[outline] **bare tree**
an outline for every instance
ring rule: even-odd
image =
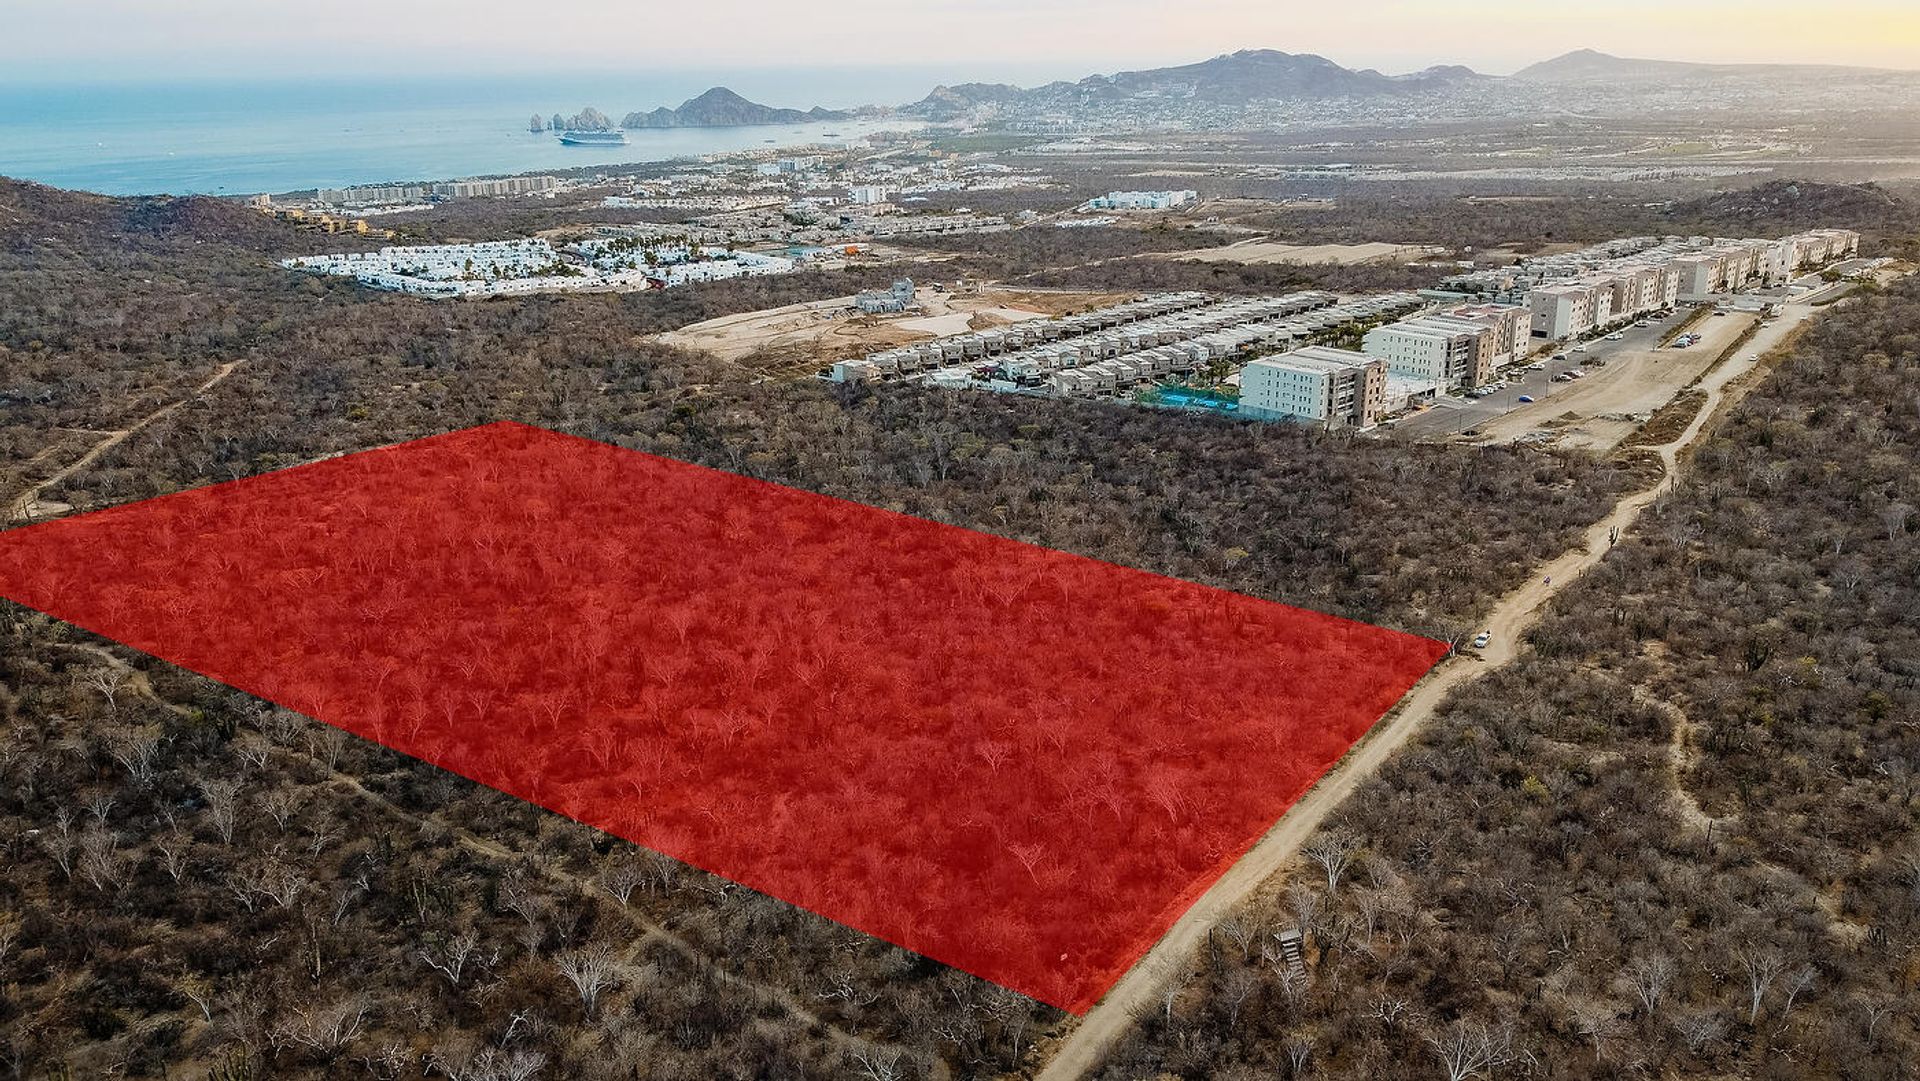
[[[1687,1051],[1697,1054],[1708,1044],[1722,1036],[1727,1025],[1717,1012],[1704,1011],[1695,1013],[1687,1013],[1674,1017],[1671,1022]]]
[[[107,665],[89,670],[81,681],[88,687],[101,695],[106,702],[110,713],[117,713],[117,693],[126,683],[129,677],[128,671],[116,665]]]
[[[1296,1030],[1288,1033],[1282,1045],[1287,1056],[1291,1078],[1300,1078],[1305,1076],[1309,1068],[1311,1056],[1317,1042],[1316,1034],[1308,1030]]]
[[[329,1060],[335,1058],[355,1040],[364,1028],[371,1010],[371,1003],[364,996],[350,995],[327,1004],[305,1008],[296,1008],[291,1019],[285,1020],[274,1028],[273,1037],[277,1040],[309,1048]]]
[[[149,786],[154,778],[157,755],[164,742],[164,735],[158,726],[141,726],[117,731],[106,740],[109,754],[124,768],[132,781],[143,788]]]
[[[1259,987],[1259,980],[1251,969],[1234,965],[1219,981],[1215,989],[1216,997],[1226,1006],[1228,1032],[1236,1032],[1243,1006]]]
[[[211,982],[203,977],[193,974],[187,974],[173,980],[173,988],[197,1007],[207,1023],[211,1024],[213,1020],[213,1010],[214,988]]]
[[[263,769],[269,760],[271,752],[271,745],[254,733],[244,733],[233,740],[229,744],[243,761],[255,769]]]
[[[857,1076],[870,1081],[900,1081],[907,1075],[901,1065],[901,1053],[897,1050],[866,1045],[852,1050],[848,1056],[858,1071]]]
[[[82,834],[79,844],[78,870],[95,889],[103,893],[118,889],[125,877],[126,861],[124,854],[119,851],[116,837],[109,831],[95,824]]]
[[[615,982],[617,965],[611,951],[605,945],[598,943],[560,955],[555,961],[558,972],[576,987],[586,1014],[590,1018],[595,1018],[600,995]]]
[[[431,968],[439,972],[455,987],[459,986],[467,963],[478,953],[480,940],[478,934],[469,930],[452,937],[436,948],[418,950],[418,956]]]
[[[0,966],[4,966],[8,957],[18,940],[23,922],[16,914],[8,911],[0,911]]]
[[[1778,949],[1770,946],[1760,947],[1746,946],[1735,951],[1735,958],[1745,975],[1748,993],[1748,1025],[1754,1025],[1761,1010],[1765,995],[1786,967],[1786,958]]]
[[[1659,1006],[1676,973],[1676,969],[1671,957],[1662,952],[1638,957],[1625,970],[1626,979],[1644,1010],[1650,1016],[1657,1015]]]
[[[624,906],[628,904],[632,892],[645,881],[645,872],[630,853],[624,853],[610,862],[601,872],[597,880],[602,889]]]
[[[237,796],[241,786],[236,782],[224,779],[212,779],[202,783],[202,791],[215,831],[223,843],[231,843],[236,825],[237,807]]]
[[[161,865],[175,883],[179,882],[187,869],[192,842],[191,837],[177,829],[174,831],[153,841],[154,847],[161,855]]]
[[[1623,1035],[1623,1027],[1620,1023],[1613,1004],[1605,1000],[1599,1000],[1579,1007],[1574,1012],[1574,1027],[1579,1034],[1591,1043],[1596,1061],[1604,1062],[1611,1061],[1610,1043]]]
[[[1899,1000],[1888,996],[1862,994],[1854,998],[1856,1008],[1860,1011],[1865,1028],[1865,1040],[1870,1049],[1876,1045],[1878,1028],[1890,1016],[1898,1012],[1900,1008]]]
[[[339,758],[350,741],[348,735],[340,729],[324,724],[314,724],[308,731],[308,752],[330,772],[336,772]]]
[[[1493,1071],[1515,1059],[1511,1031],[1505,1028],[1496,1029],[1465,1021],[1458,1021],[1442,1034],[1429,1034],[1426,1038],[1441,1066],[1448,1081],[1466,1081],[1471,1078],[1492,1076]]]
[[[276,860],[262,870],[258,883],[259,890],[282,908],[290,908],[309,886],[308,880],[292,868]]]
[[[302,801],[299,793],[291,787],[281,787],[269,791],[261,801],[262,807],[274,821],[278,829],[283,832]]]
[[[1358,837],[1344,831],[1322,832],[1303,849],[1304,853],[1325,872],[1329,894],[1335,893],[1342,877],[1363,847]]]
[[[1783,986],[1786,991],[1786,997],[1780,1009],[1780,1023],[1784,1026],[1797,1000],[1812,984],[1817,975],[1816,969],[1809,965],[1803,965],[1786,975]]]
[[[519,1049],[509,1050],[478,1046],[470,1042],[460,1042],[448,1047],[436,1047],[425,1057],[424,1072],[438,1073],[453,1081],[533,1081],[546,1064],[545,1055],[539,1052]]]
[[[1914,510],[1912,506],[1903,502],[1893,502],[1882,511],[1882,522],[1886,529],[1889,542],[1897,541],[1898,537],[1905,533]]]
[[[73,872],[73,860],[79,839],[72,827],[71,813],[64,807],[56,810],[51,827],[42,833],[41,844],[61,869],[65,877],[70,880]]]
[[[1409,1009],[1408,1000],[1381,993],[1375,996],[1368,1006],[1365,1016],[1380,1021],[1384,1027],[1392,1031],[1407,1014]]]

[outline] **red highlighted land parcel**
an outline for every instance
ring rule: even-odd
[[[499,423],[0,534],[0,595],[1073,1012],[1083,1011],[1445,652],[1436,642],[526,426]]]

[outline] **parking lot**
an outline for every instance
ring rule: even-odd
[[[1666,403],[1754,318],[1749,313],[1707,318],[1694,329],[1705,339],[1689,349],[1658,349],[1661,335],[1684,320],[1691,310],[1683,308],[1671,316],[1621,330],[1621,340],[1566,344],[1564,360],[1544,359],[1542,371],[1517,369],[1504,376],[1509,385],[1483,398],[1444,397],[1423,412],[1399,420],[1397,432],[1424,440],[1470,439],[1480,443],[1552,438],[1563,444],[1603,449],[1620,441],[1635,425],[1632,415],[1650,413]],[[1584,377],[1569,382],[1555,378],[1577,369]]]

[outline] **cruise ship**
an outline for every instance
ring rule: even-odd
[[[611,146],[626,145],[628,140],[623,130],[568,130],[560,132],[558,136],[560,142],[568,145],[591,146]]]

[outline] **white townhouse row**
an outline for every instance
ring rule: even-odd
[[[1162,376],[1190,373],[1212,364],[1235,364],[1248,353],[1293,347],[1355,322],[1372,322],[1420,308],[1425,303],[1417,294],[1405,292],[1341,302],[1332,293],[1310,291],[1278,296],[1215,300],[1203,294],[1173,294],[1160,302],[1180,304],[1175,311],[1063,336],[1052,333],[1066,320],[1041,321],[907,346],[836,364],[828,378],[845,382],[917,376],[942,386],[981,386],[998,390],[1036,390],[1060,396],[1096,396],[1117,392]],[[1068,319],[1084,319],[1110,313],[1111,309]]]
[[[1264,320],[1315,319],[1338,299],[1330,293],[1305,292],[1277,297],[1234,298],[1155,317],[1002,354],[995,362],[999,370],[1015,380],[1046,381],[1057,394],[1097,393],[1127,387],[1154,375],[1186,372],[1287,332],[1265,325]],[[927,344],[942,346],[946,366],[928,374],[933,382],[948,384],[973,380],[986,357],[954,356],[945,348],[951,339]],[[1048,381],[1047,374],[1077,369],[1084,376]]]
[[[1004,387],[989,379],[989,389],[1013,389],[1042,380],[1041,389],[1060,397],[1114,394],[1166,375],[1188,375],[1204,367],[1224,364],[1241,368],[1249,354],[1300,348],[1332,330],[1356,321],[1367,321],[1403,312],[1421,304],[1419,297],[1406,293],[1348,301],[1280,317],[1251,322],[1229,321],[1257,309],[1244,300],[1221,305],[1241,313],[1236,317],[1210,311],[1208,324],[1217,328],[1186,339],[1068,367],[1028,366],[1024,358],[1011,358],[998,366],[1012,384]],[[966,385],[973,369],[963,366],[935,373],[933,381],[947,385]],[[1292,297],[1266,299],[1299,302],[1299,297],[1322,297],[1326,294],[1299,294]]]
[[[930,373],[926,380],[940,386],[984,386],[989,390],[1035,390],[1058,397],[1112,396],[1164,376],[1181,376],[1220,364],[1239,369],[1252,354],[1304,346],[1319,336],[1347,324],[1393,316],[1422,303],[1414,294],[1394,294],[1296,311],[1302,304],[1331,300],[1327,294],[1293,294],[1279,298],[1225,301],[1198,313],[1185,325],[1161,329],[1173,339],[1158,345],[1150,338],[1134,351],[1097,351],[1091,360],[1084,351],[1040,351],[1005,357],[993,365],[958,365]],[[1112,349],[1112,342],[1095,341],[1103,349]],[[1257,313],[1265,313],[1265,319],[1247,320]]]
[[[1152,294],[1140,299],[1072,315],[1020,323],[1005,327],[950,336],[868,354],[865,358],[838,362],[833,367],[830,378],[840,382],[858,382],[921,373],[966,360],[981,360],[1048,344],[1067,341],[1212,303],[1210,296],[1200,292]]]

